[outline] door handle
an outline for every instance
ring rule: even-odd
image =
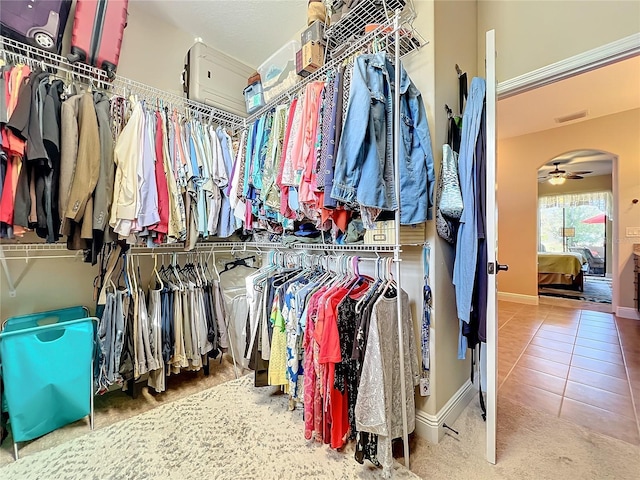
[[[509,269],[509,265],[505,264],[499,264],[497,261],[496,263],[497,271],[508,271]]]
[[[508,265],[504,264],[499,264],[498,262],[492,263],[494,262],[489,262],[488,265],[488,274],[493,275],[497,274],[500,271],[508,271],[509,267]]]

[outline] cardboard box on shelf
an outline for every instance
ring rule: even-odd
[[[256,71],[248,78],[247,85],[249,86],[261,81],[260,74]]]
[[[303,77],[307,77],[310,73],[303,69],[302,54],[302,49],[301,49],[296,52],[296,72],[299,76]]]
[[[302,50],[301,67],[301,71],[305,71],[309,74],[314,72],[324,64],[324,46],[317,42],[310,42],[303,45]]]
[[[312,42],[321,43],[322,45],[326,45],[326,41],[324,37],[324,32],[325,26],[323,22],[316,20],[301,34],[301,45]]]

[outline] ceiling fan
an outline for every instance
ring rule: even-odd
[[[567,179],[572,180],[579,180],[585,178],[582,176],[593,172],[591,171],[581,171],[571,172],[564,170],[558,169],[560,162],[554,162],[555,169],[547,173],[545,176],[539,177],[539,181],[548,181],[553,185],[559,185],[564,184]]]

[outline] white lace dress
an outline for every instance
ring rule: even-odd
[[[378,435],[378,446],[377,457],[383,469],[384,478],[390,478],[393,462],[391,441],[395,438],[401,437],[403,432],[400,366],[397,319],[397,304],[395,298],[387,298],[383,295],[376,301],[372,313],[355,411],[357,430]],[[415,409],[414,388],[419,382],[419,370],[415,344],[413,323],[407,293],[402,291],[402,314],[407,419],[409,433],[415,429]]]

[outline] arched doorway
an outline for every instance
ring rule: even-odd
[[[613,296],[613,223],[615,219],[613,212],[613,194],[614,190],[613,175],[615,155],[602,150],[584,149],[565,152],[544,163],[538,170],[538,213],[537,217],[538,259],[538,292],[542,303],[552,303],[611,312]]]

